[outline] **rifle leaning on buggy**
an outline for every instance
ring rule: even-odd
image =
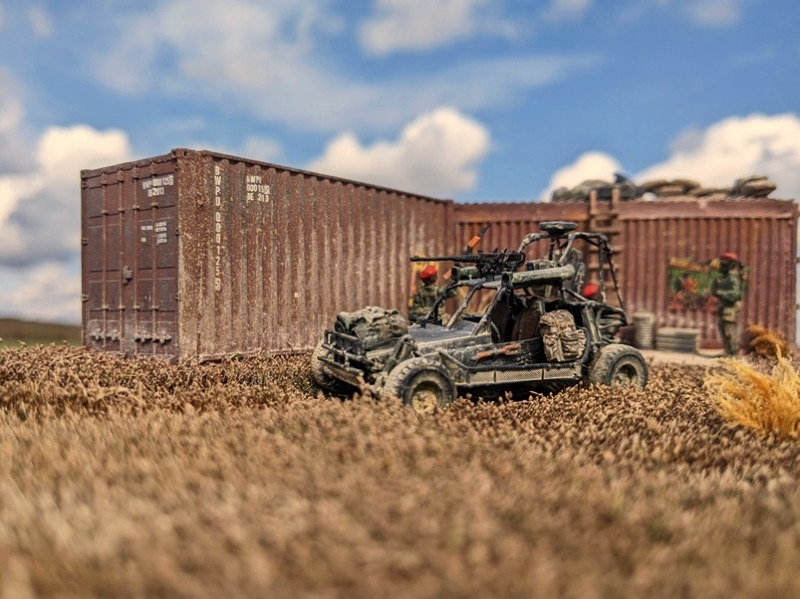
[[[499,391],[511,385],[546,391],[583,381],[592,384],[645,387],[648,375],[646,362],[638,350],[618,341],[619,328],[628,324],[607,238],[602,233],[578,232],[576,223],[557,221],[541,223],[540,232],[527,234],[516,251],[472,252],[452,256],[412,257],[412,261],[452,261],[451,278],[426,316],[411,325],[396,311],[371,306],[352,313],[339,313],[333,330],[327,330],[312,356],[312,374],[317,385],[328,392],[346,394],[355,392],[370,393],[380,399],[397,398],[423,413],[448,404],[460,394],[487,387]],[[594,300],[581,294],[587,275],[583,254],[576,241],[597,252],[599,289]],[[461,288],[466,294],[453,314],[444,323],[438,308],[445,299]],[[547,243],[546,258],[528,260],[524,250],[537,243]],[[604,271],[610,271],[619,307],[607,303]]]

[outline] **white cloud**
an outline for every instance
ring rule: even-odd
[[[594,0],[551,0],[550,4],[544,11],[543,16],[546,20],[555,22],[562,21],[574,21],[579,20],[585,16],[592,6]]]
[[[32,147],[22,140],[33,136],[25,130],[23,105],[19,86],[9,73],[0,69],[0,314],[33,319],[80,322],[80,170],[112,164],[131,159],[131,152],[127,136],[119,131],[98,131],[88,126],[52,127],[43,132]]]
[[[496,4],[486,0],[376,0],[374,14],[362,23],[359,34],[362,47],[370,54],[383,55],[400,50],[424,51],[446,45],[454,41],[480,34],[499,35],[513,37],[516,29],[512,23],[494,18],[481,9]]]
[[[117,163],[130,159],[131,153],[127,137],[122,131],[98,131],[86,126],[78,125],[67,128],[52,127],[41,136],[35,156],[35,168],[27,172],[0,176],[0,264],[7,266],[26,266],[49,260],[62,260],[79,253],[80,221],[80,170]]]
[[[743,8],[745,0],[693,0],[685,4],[685,10],[689,20],[695,24],[703,26],[715,26],[722,27],[732,25],[737,23],[741,20]]]
[[[0,310],[5,317],[9,316],[31,320],[49,322],[79,323],[81,319],[81,287],[80,260],[66,264],[59,262],[47,262],[35,265],[23,270],[0,266]]]
[[[762,174],[772,179],[779,186],[771,196],[794,199],[800,198],[800,116],[793,114],[771,115],[753,114],[745,117],[731,117],[714,124],[701,132],[695,130],[689,135],[682,135],[682,142],[673,146],[673,153],[668,159],[646,169],[637,175],[636,180],[684,177],[696,179],[706,186],[731,185],[737,178],[752,174]]]
[[[0,174],[0,314],[47,321],[80,322],[80,169],[94,168],[129,160],[131,153],[126,134],[119,131],[98,131],[86,126],[77,125],[65,128],[50,127],[39,139],[37,148],[29,162],[35,166],[23,172]]]
[[[248,137],[245,141],[240,151],[242,155],[261,161],[268,162],[273,162],[280,159],[283,153],[282,145],[276,140],[270,138],[258,137]]]
[[[666,11],[681,18],[698,27],[728,27],[738,24],[743,18],[746,5],[754,0],[636,0],[620,13],[620,18],[624,21],[632,21],[640,18],[651,8]]]
[[[205,97],[224,104],[226,108],[307,130],[332,132],[344,129],[391,131],[416,115],[442,105],[453,105],[465,110],[474,110],[512,101],[521,92],[548,85],[581,70],[595,66],[599,60],[595,56],[577,55],[534,56],[470,61],[430,74],[361,80],[336,71],[314,43],[337,29],[328,25],[330,18],[322,0],[299,2],[280,0],[266,6],[254,0],[229,0],[222,11],[215,0],[170,0],[160,3],[151,14],[121,16],[107,50],[96,55],[95,75],[99,82],[127,95],[160,94],[195,96],[200,88]]]
[[[699,27],[729,27],[738,23],[743,19],[745,6],[753,0],[638,0],[622,13],[623,20],[634,20],[639,18],[651,7],[667,11],[680,17]]]
[[[352,133],[341,134],[329,143],[322,157],[312,163],[309,168],[320,172],[435,196],[446,196],[455,192],[472,189],[477,181],[476,168],[489,150],[490,134],[483,125],[451,108],[443,107],[421,116],[406,126],[397,140],[377,142],[369,146],[362,145]]]
[[[612,181],[615,173],[622,170],[620,163],[613,157],[605,153],[597,151],[591,151],[581,155],[572,163],[558,170],[552,175],[548,186],[539,196],[544,201],[548,200],[554,190],[560,187],[572,188],[589,179],[596,179]]]
[[[672,143],[670,157],[641,171],[633,177],[636,182],[657,179],[689,178],[699,181],[704,187],[731,186],[737,178],[753,174],[765,175],[777,184],[777,190],[770,195],[776,198],[800,199],[800,116],[793,114],[769,115],[753,114],[745,117],[731,117],[718,122],[703,130],[693,128],[679,134]],[[546,198],[557,186],[571,187],[590,177],[611,180],[613,172],[624,170],[614,157],[601,152],[588,152],[555,173],[541,197]]]
[[[24,114],[21,91],[14,77],[0,65],[0,174],[20,170],[30,165],[28,159],[30,152],[22,126]]]
[[[41,6],[31,6],[28,11],[28,15],[34,34],[37,38],[47,38],[52,36],[54,30],[51,16],[45,8]]]

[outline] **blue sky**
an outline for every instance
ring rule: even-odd
[[[708,185],[730,184],[738,175],[767,174],[779,185],[773,197],[800,198],[800,4],[795,0],[329,0],[158,0],[0,1],[0,314],[73,322],[80,321],[79,170],[165,153],[175,147],[211,149],[464,201],[530,201],[546,197],[552,188],[622,171],[637,178],[692,177]]]

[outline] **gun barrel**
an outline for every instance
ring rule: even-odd
[[[463,262],[477,262],[481,260],[480,256],[485,256],[485,254],[468,254],[466,255],[434,256],[412,256],[410,259],[411,262],[421,262],[425,261],[436,262],[446,261]]]
[[[512,252],[505,251],[501,252],[480,252],[473,254],[468,254],[441,256],[411,256],[410,262],[418,262],[429,261],[433,262],[440,261],[447,261],[482,264],[498,260],[504,262],[521,264],[525,258],[524,254],[520,252]]]

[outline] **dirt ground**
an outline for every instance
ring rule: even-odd
[[[678,364],[651,359],[651,384],[643,391],[575,387],[554,395],[486,402],[463,398],[447,409],[424,418],[399,406],[357,398],[345,401],[320,395],[311,385],[307,357],[254,359],[199,366],[171,366],[151,361],[126,361],[65,346],[4,350],[0,360],[0,597],[300,597],[800,597],[800,443],[755,433],[723,422],[702,387],[710,364]]]

